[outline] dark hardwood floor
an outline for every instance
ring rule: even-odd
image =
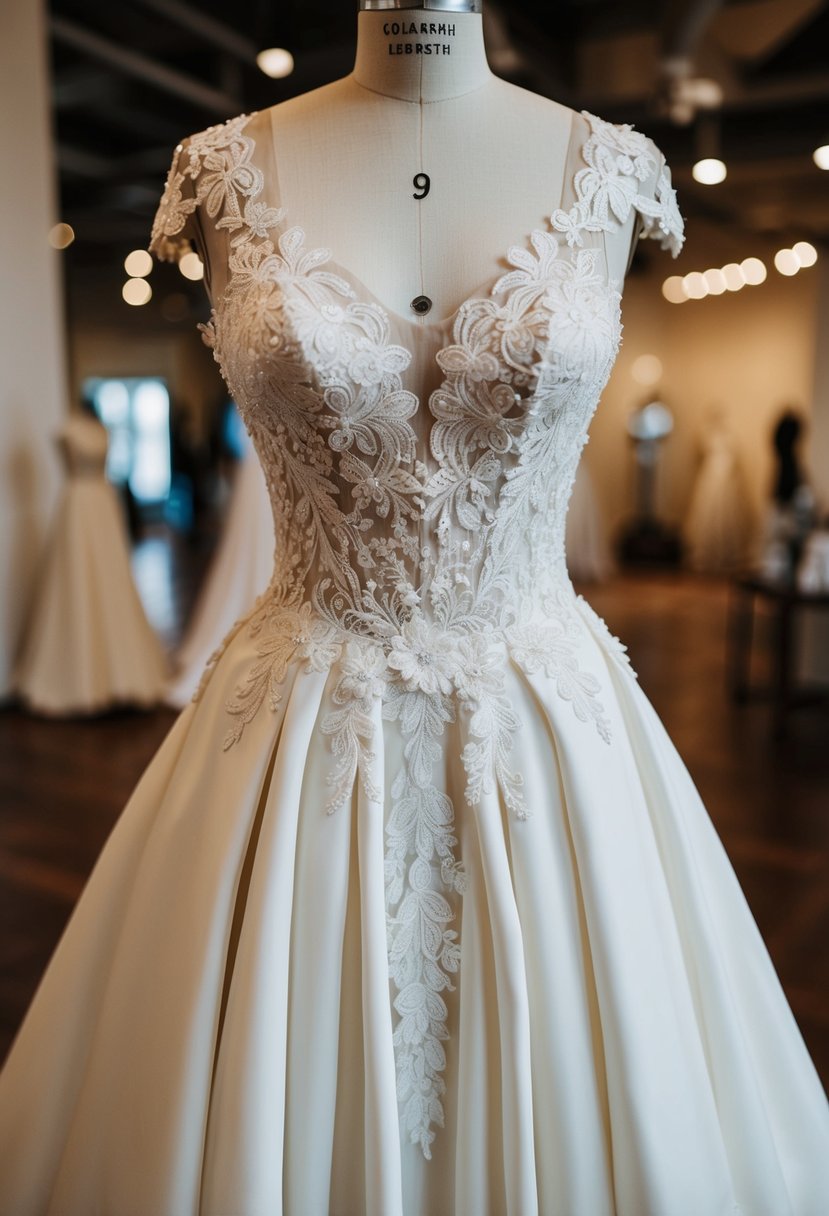
[[[768,705],[758,703],[736,708],[727,701],[724,664],[727,595],[724,584],[692,578],[648,575],[620,577],[606,586],[585,589],[586,597],[627,644],[643,689],[652,700],[691,771],[739,877],[824,1084],[829,1085],[829,721],[819,710],[798,712],[786,743],[771,745]],[[120,713],[85,721],[42,721],[11,708],[0,714],[0,1056],[4,1055],[77,897],[112,826],[137,779],[175,718],[172,712]],[[198,568],[156,555],[135,567],[150,614],[168,641],[174,641]]]

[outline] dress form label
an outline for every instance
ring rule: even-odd
[[[454,23],[417,21],[384,22],[383,30],[387,37],[394,37],[402,35],[413,35],[453,38],[457,29]],[[451,42],[388,42],[388,54],[392,56],[399,55],[451,55]]]

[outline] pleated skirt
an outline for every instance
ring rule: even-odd
[[[512,762],[523,778],[529,818],[511,815],[495,787],[472,806],[464,800],[464,716],[447,726],[434,780],[451,799],[467,890],[451,897],[461,954],[453,990],[448,991],[444,1113],[428,1160],[404,1132],[398,1113],[384,895],[385,828],[403,745],[399,722],[383,719],[377,701],[372,765],[382,799],[369,797],[358,781],[347,804],[328,815],[330,740],[320,728],[338,673],[289,666],[280,703],[253,716],[237,744],[225,750],[228,698],[256,658],[254,641],[241,630],[220,657],[199,701],[183,710],[117,822],[50,962],[0,1078],[0,1211],[10,1216],[823,1216],[829,1211],[829,1105],[739,883],[690,777],[631,671],[586,629],[578,662],[600,682],[611,742],[579,719],[548,677],[508,662],[505,685],[519,721]]]

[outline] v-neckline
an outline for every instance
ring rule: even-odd
[[[386,318],[421,333],[430,331],[443,332],[453,329],[458,318],[470,303],[491,296],[495,285],[510,270],[509,253],[520,242],[512,242],[506,251],[499,254],[504,266],[489,275],[472,290],[450,314],[443,318],[429,321],[421,317],[408,317],[385,305],[360,277],[336,257],[331,245],[327,242],[313,246],[313,252],[323,250],[329,255],[326,259],[326,268],[338,271],[349,283],[362,303],[369,303],[377,307]],[[274,117],[275,105],[266,110],[275,178],[276,210],[282,214],[278,224],[283,233],[295,229],[302,234],[303,247],[309,253],[306,230],[302,224],[293,221],[282,201]],[[523,247],[529,251],[533,235],[540,231],[557,235],[551,225],[551,216],[563,207],[568,181],[567,169],[571,159],[577,112],[571,109],[569,126],[558,202],[544,216],[545,227],[538,225],[522,236]]]

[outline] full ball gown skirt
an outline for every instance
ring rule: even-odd
[[[562,555],[566,505],[587,426],[619,343],[618,295],[604,257],[634,206],[647,235],[678,251],[682,228],[662,155],[636,131],[573,114],[571,148],[591,173],[571,176],[550,225],[508,253],[513,269],[445,321],[422,327],[390,314],[323,249],[310,250],[277,203],[270,110],[209,129],[178,147],[154,229],[153,248],[174,257],[198,225],[218,303],[206,332],[252,431],[275,505],[277,566],[271,586],[225,641],[117,821],[38,989],[0,1078],[0,1211],[17,1216],[823,1216],[829,1208],[829,1105],[762,940],[709,816],[617,641],[570,585]]]
[[[107,432],[96,420],[78,414],[67,421],[59,437],[68,473],[37,578],[21,650],[12,677],[13,689],[33,711],[56,716],[95,713],[120,704],[148,706],[161,701],[167,680],[167,662],[161,645],[148,620],[132,577],[128,538],[120,500],[105,475]]]

